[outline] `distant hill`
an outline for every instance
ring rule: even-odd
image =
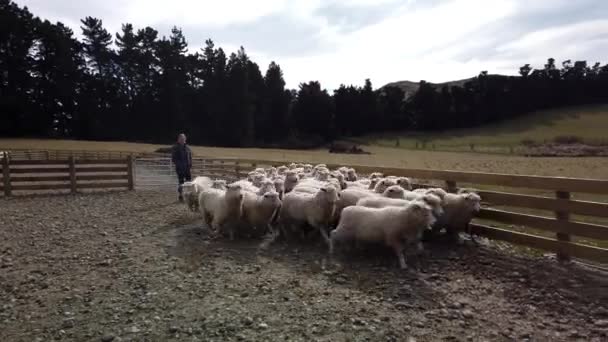
[[[398,81],[389,83],[383,86],[381,89],[387,87],[397,87],[403,90],[407,99],[414,94],[418,89],[420,85],[420,82],[414,82],[405,80],[407,81]],[[441,83],[437,83],[427,82],[432,85],[437,89],[440,89],[444,86],[464,86],[465,83],[476,78],[474,77],[464,79],[451,81]],[[496,77],[512,77],[510,76],[500,75],[496,74],[491,74],[487,76]]]

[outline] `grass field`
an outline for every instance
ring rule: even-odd
[[[362,141],[375,145],[388,146],[396,146],[397,137],[401,148],[414,148],[417,142],[426,141],[428,149],[433,143],[438,148],[470,149],[470,143],[475,145],[476,149],[486,147],[506,147],[520,145],[523,140],[530,139],[536,142],[552,141],[557,136],[577,136],[590,143],[607,142],[606,127],[608,127],[608,105],[592,106],[565,108],[557,110],[542,111],[529,114],[521,118],[475,128],[454,130],[429,134],[412,133],[406,132],[365,137]]]
[[[575,158],[539,158],[516,156],[461,152],[449,152],[410,150],[377,146],[365,147],[373,154],[365,155],[331,154],[324,150],[305,151],[289,150],[245,148],[241,149],[192,146],[194,153],[199,156],[216,157],[232,157],[252,159],[283,161],[290,161],[325,162],[339,164],[358,164],[410,168],[438,169],[537,175],[578,177],[585,178],[608,178],[608,158],[587,157]],[[0,139],[0,150],[11,149],[46,149],[108,151],[152,152],[163,145],[142,144],[121,142],[108,142],[28,139]]]

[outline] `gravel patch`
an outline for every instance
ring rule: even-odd
[[[325,264],[326,249],[317,243],[296,244],[280,242],[266,249],[258,249],[260,241],[244,240],[233,242],[212,238],[200,219],[176,201],[173,192],[138,191],[107,194],[29,197],[0,199],[0,341],[179,341],[183,340],[216,341],[505,341],[509,340],[604,341],[608,339],[608,278],[603,274],[585,269],[575,264],[561,265],[553,260],[519,255],[491,244],[479,246],[428,246],[425,257],[409,259],[410,270],[399,270],[390,252],[341,253],[334,264]]]

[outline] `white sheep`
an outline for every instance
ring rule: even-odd
[[[257,193],[259,195],[263,195],[268,192],[276,192],[276,189],[273,181],[269,179],[265,179],[261,184]]]
[[[346,178],[349,168],[345,166],[344,166],[337,168],[337,171],[344,175]]]
[[[406,177],[399,177],[396,179],[397,185],[398,185],[402,187],[403,189],[408,190],[412,190],[412,184],[410,179]]]
[[[253,185],[259,188],[267,179],[265,173],[256,173],[258,174],[254,175],[252,181],[251,181]]]
[[[420,193],[424,194],[429,193],[433,194],[437,196],[441,199],[443,200],[445,197],[447,193],[444,189],[440,188],[419,188],[412,191],[416,193]]]
[[[399,199],[405,199],[405,191],[401,186],[397,185],[394,185],[387,188],[382,195],[385,197]]]
[[[333,220],[332,221],[333,224],[337,224],[339,220],[342,210],[347,207],[356,205],[359,200],[363,198],[370,197],[378,197],[379,194],[372,192],[368,190],[352,188],[348,188],[340,192],[340,197],[337,202]]]
[[[350,241],[351,240],[365,242],[383,242],[388,246],[392,248],[398,259],[401,269],[407,268],[404,252],[404,242],[416,244],[419,252],[423,250],[420,240],[425,229],[432,225],[434,221],[431,208],[422,201],[414,201],[405,206],[399,207],[369,208],[360,206],[352,206],[343,210],[338,227],[330,233],[329,248],[329,254],[333,255],[336,242]]]
[[[311,173],[313,170],[313,166],[310,164],[304,164],[303,166],[304,172],[309,173]]]
[[[284,165],[277,167],[277,171],[278,175],[284,175],[285,173],[288,169],[288,167]]]
[[[395,198],[375,196],[371,197],[361,198],[355,205],[360,206],[371,208],[380,208],[392,206],[398,206],[396,207],[405,206],[412,202],[411,201]]]
[[[248,172],[247,176],[247,180],[251,182],[253,181],[254,177],[256,177],[256,176],[261,174],[255,171],[251,171],[249,172]]]
[[[266,170],[266,176],[271,179],[277,176],[278,176],[278,172],[276,167],[271,167],[267,169]]]
[[[328,239],[328,233],[331,221],[332,220],[339,194],[333,186],[328,186],[320,189],[315,193],[311,194],[300,192],[290,192],[284,196],[279,218],[281,232],[286,236],[286,229],[289,228],[293,232],[297,231],[304,232],[300,229],[305,225],[308,225],[318,230],[327,243]]]
[[[347,181],[351,181],[352,182],[357,181],[358,178],[355,169],[351,168],[350,168],[347,170],[346,179]]]
[[[243,192],[243,210],[241,219],[242,223],[246,224],[249,229],[253,229],[257,232],[261,232],[263,234],[267,231],[272,231],[271,223],[278,217],[279,211],[281,207],[281,201],[277,192],[273,191],[269,191],[261,195],[257,195],[249,192]]]
[[[471,192],[469,193],[463,193],[459,194],[447,193],[442,202],[443,214],[438,217],[437,221],[433,226],[433,233],[438,233],[442,228],[446,228],[446,233],[453,239],[459,240],[458,232],[467,231],[469,225],[474,216],[479,212],[481,208],[480,204],[481,198],[478,194]]]
[[[385,192],[388,187],[395,185],[397,185],[396,180],[389,178],[385,178],[378,181],[374,188],[374,192],[381,194]]]
[[[332,179],[336,179],[340,185],[340,189],[344,189],[348,187],[347,183],[343,174],[337,171],[334,171],[330,172],[330,178]]]
[[[287,193],[291,192],[296,185],[298,183],[299,179],[297,175],[291,171],[287,171],[285,174],[284,185],[285,189],[285,193]]]
[[[221,232],[228,224],[229,228],[230,239],[234,240],[234,224],[242,217],[243,193],[241,185],[227,185],[227,190],[214,189],[214,188],[205,189],[199,196],[199,207],[205,223],[217,232]]]
[[[260,190],[260,188],[255,186],[252,182],[245,180],[240,180],[230,184],[234,186],[237,185],[241,187],[242,191],[245,191],[253,193],[258,193]]]
[[[279,197],[282,201],[283,196],[285,192],[285,184],[284,179],[280,178],[275,178],[273,181],[275,188],[276,191],[279,195]]]
[[[198,195],[199,191],[198,191],[196,183],[189,181],[182,184],[182,192],[186,203],[190,211],[198,211]]]
[[[383,173],[379,172],[374,172],[370,174],[369,178],[371,179],[382,178],[384,177]]]

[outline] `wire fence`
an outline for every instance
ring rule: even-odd
[[[136,158],[135,163],[135,184],[136,189],[173,189],[177,187],[178,180],[174,165],[170,158]],[[234,181],[239,178],[236,172],[236,165],[233,163],[228,163],[211,159],[199,158],[193,158],[192,162],[191,175],[193,179],[198,176],[205,176],[216,179],[223,179],[229,181]]]

